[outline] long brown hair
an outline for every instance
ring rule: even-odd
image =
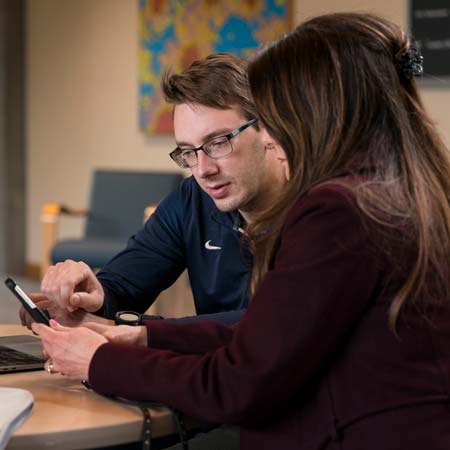
[[[273,260],[282,226],[288,211],[295,201],[313,186],[331,179],[356,162],[373,169],[371,179],[354,188],[360,209],[382,227],[404,227],[415,245],[415,259],[390,306],[388,322],[394,331],[401,310],[407,302],[417,302],[428,295],[430,287],[428,274],[433,273],[433,288],[443,295],[448,295],[448,275],[446,260],[450,253],[450,165],[448,151],[439,137],[422,104],[415,81],[406,75],[398,57],[409,52],[413,43],[396,24],[371,14],[341,13],[321,16],[311,19],[261,53],[249,66],[249,81],[259,117],[268,131],[286,151],[291,176],[283,199],[264,214],[248,231],[253,239],[254,267],[251,284],[253,293]]]

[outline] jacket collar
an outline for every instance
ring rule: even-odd
[[[226,213],[221,211],[214,205],[213,209],[210,215],[213,220],[222,225],[241,233],[243,233],[244,220],[238,211],[234,211]]]

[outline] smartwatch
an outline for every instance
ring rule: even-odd
[[[142,318],[141,314],[131,311],[120,311],[116,313],[115,318],[115,324],[118,325],[122,325],[137,326],[142,325]]]

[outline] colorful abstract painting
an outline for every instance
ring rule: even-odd
[[[289,29],[289,0],[139,0],[139,83],[140,93],[139,97],[140,127],[149,133],[172,133],[172,108],[165,103],[160,87],[160,80],[163,73],[168,69],[174,72],[178,72],[186,68],[195,60],[214,52],[231,52],[247,58],[262,43],[269,42],[279,37]]]

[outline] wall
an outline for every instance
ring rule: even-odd
[[[40,231],[39,220],[41,204],[46,201],[61,201],[73,207],[86,207],[92,168],[124,168],[166,170],[177,170],[167,154],[174,144],[172,137],[147,137],[137,129],[138,76],[137,33],[137,0],[28,0],[27,35],[28,54],[27,67],[27,148],[28,152],[27,175],[28,179],[27,202],[27,262],[36,264],[40,258]],[[64,219],[61,228],[61,236],[78,235],[81,231],[82,220],[78,219]]]
[[[39,262],[40,244],[39,216],[41,203],[48,200],[63,201],[75,207],[86,207],[90,178],[93,168],[98,167],[172,170],[176,168],[166,155],[173,145],[173,139],[169,137],[147,137],[137,129],[137,82],[138,74],[137,45],[137,0],[28,0],[27,42],[28,48],[27,71],[27,149],[28,153],[27,172],[27,262],[35,263]],[[340,0],[294,0],[294,23],[311,16],[328,11],[345,10],[374,11],[406,26],[406,0]],[[450,115],[447,108],[450,103],[450,89],[423,89],[425,102],[450,144]],[[62,222],[61,236],[81,233],[81,223],[72,219]]]
[[[6,66],[5,62],[6,56],[6,33],[5,20],[7,15],[6,10],[6,4],[4,0],[0,0],[0,5],[0,249],[6,249],[6,236],[7,206],[7,190],[5,185],[6,169],[6,144],[5,139],[6,117]],[[6,265],[6,252],[2,251],[0,255],[0,271],[5,271]]]

